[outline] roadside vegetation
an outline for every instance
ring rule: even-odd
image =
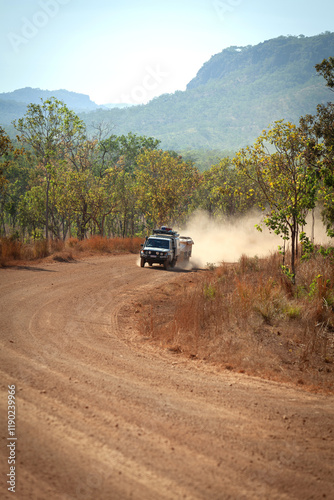
[[[192,274],[189,280],[185,274],[184,284],[180,285],[180,281],[171,285],[166,285],[155,291],[154,297],[144,298],[136,306],[139,313],[138,328],[143,336],[154,341],[175,354],[181,363],[183,356],[215,365],[221,368],[278,381],[290,382],[313,389],[328,391],[334,391],[334,252],[324,250],[315,252],[309,260],[298,262],[298,278],[295,284],[281,272],[281,255],[277,253],[263,259],[242,256],[237,264],[223,263],[217,267],[209,265],[207,270]]]
[[[228,155],[227,150],[235,151],[244,145],[253,143],[261,132],[268,124],[285,116],[291,122],[298,123],[299,117],[315,110],[318,103],[326,103],[326,90],[314,70],[315,63],[334,54],[334,33],[327,32],[314,36],[280,36],[253,46],[231,46],[207,60],[192,81],[188,83],[186,90],[167,93],[153,99],[143,106],[131,106],[124,108],[103,109],[89,102],[88,96],[60,90],[52,92],[27,88],[0,95],[0,122],[13,139],[17,134],[11,122],[24,115],[26,104],[33,102],[38,103],[38,95],[44,99],[53,96],[61,100],[66,98],[69,108],[77,111],[86,124],[90,134],[94,135],[97,123],[108,124],[111,130],[121,136],[133,131],[142,136],[158,136],[161,140],[161,147],[165,150],[177,150],[185,158],[194,158],[201,171],[218,162],[215,158]]]
[[[271,377],[332,388],[334,287],[333,254],[331,249],[317,249],[312,227],[306,232],[306,221],[319,208],[329,238],[334,237],[334,103],[318,105],[316,116],[302,116],[298,125],[280,120],[270,125],[252,146],[241,149],[232,157],[228,155],[202,173],[190,159],[185,160],[176,151],[162,151],[156,138],[133,135],[121,136],[110,135],[103,125],[96,126],[95,137],[88,137],[84,122],[61,102],[52,98],[41,103],[29,105],[25,116],[14,123],[19,136],[15,144],[0,127],[0,266],[11,262],[47,258],[70,260],[76,255],[97,252],[138,252],[143,238],[157,225],[183,225],[196,210],[205,211],[212,220],[242,216],[261,207],[263,216],[256,227],[260,230],[263,224],[283,239],[278,253],[266,259],[253,259],[243,256],[237,265],[223,264],[216,269],[210,269],[183,289],[173,307],[173,297],[166,295],[166,308],[174,307],[171,315],[166,313],[162,323],[158,322],[159,315],[147,309],[142,330],[192,357],[205,359],[250,373],[266,373]],[[334,91],[334,59],[330,57],[315,67],[324,78],[329,91]]]
[[[38,240],[27,243],[23,243],[14,238],[0,238],[0,267],[4,267],[16,265],[21,265],[26,262],[39,261],[42,259],[46,259],[63,262],[69,262],[73,260],[93,255],[110,254],[116,255],[123,253],[139,253],[141,243],[143,242],[143,238],[122,238],[118,237],[110,239],[111,238],[101,237],[97,235],[84,240],[80,240],[76,238],[70,238],[65,241],[61,240]]]

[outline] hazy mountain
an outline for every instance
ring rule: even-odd
[[[334,54],[334,34],[330,32],[312,37],[281,37],[263,42],[255,46],[239,47],[231,47],[212,57],[200,70],[196,76],[188,85],[186,90],[160,96],[147,104],[120,110],[115,109],[107,112],[99,110],[82,116],[87,123],[103,121],[113,123],[115,135],[130,132],[154,136],[162,140],[162,147],[179,150],[204,148],[219,149],[234,149],[253,142],[269,124],[276,120],[283,119],[298,123],[300,116],[315,112],[317,104],[327,102],[333,95],[325,85],[325,81],[314,69],[315,64]]]
[[[328,32],[322,35],[311,37],[306,37],[302,35],[298,37],[284,36],[269,40],[254,46],[239,47],[235,46],[228,48],[210,58],[210,60],[204,64],[195,77],[187,86],[188,90],[200,87],[215,82],[222,84],[251,85],[255,82],[262,82],[263,78],[270,83],[272,90],[277,89],[283,85],[285,89],[305,84],[315,73],[314,66],[325,58],[333,54],[334,46],[334,33]]]
[[[99,106],[90,100],[89,96],[84,94],[69,91],[61,89],[62,90],[43,90],[36,88],[27,87],[25,88],[16,90],[12,92],[4,93],[0,93],[0,101],[13,101],[27,105],[31,103],[37,104],[41,103],[41,99],[45,100],[53,97],[64,102],[68,107],[76,112],[91,111],[99,108]]]
[[[37,104],[41,104],[41,99],[45,100],[54,97],[59,100],[64,102],[68,107],[77,113],[87,112],[95,110],[99,108],[97,104],[90,100],[89,96],[84,94],[63,90],[43,90],[36,88],[27,87],[15,90],[12,92],[0,93],[0,123],[11,137],[15,137],[16,132],[12,124],[13,120],[16,120],[24,115],[27,109],[27,105],[31,103]],[[109,108],[101,108],[105,109]]]
[[[58,94],[54,96],[64,100],[67,105],[78,112],[88,125],[104,122],[113,125],[113,134],[126,134],[130,132],[159,138],[163,148],[180,150],[203,149],[236,149],[246,144],[252,143],[262,130],[275,120],[283,119],[298,123],[300,116],[315,112],[317,104],[328,102],[333,95],[325,85],[325,80],[317,74],[314,65],[334,54],[334,33],[327,32],[314,37],[294,36],[282,36],[254,46],[228,48],[217,54],[204,64],[195,77],[188,85],[186,90],[160,96],[152,100],[148,104],[123,108],[104,109],[91,102],[88,97],[77,93],[71,104]],[[24,115],[25,109],[16,115],[21,109],[16,100],[3,101],[0,93],[0,124],[7,125],[13,118]]]
[[[99,107],[111,109],[114,108],[126,108],[134,105],[135,104],[127,103],[110,103],[102,105]]]

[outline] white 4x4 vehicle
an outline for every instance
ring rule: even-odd
[[[140,256],[141,267],[144,267],[146,262],[151,266],[155,263],[163,265],[165,269],[175,266],[178,260],[188,261],[191,255],[193,240],[189,237],[182,237],[170,228],[163,226],[159,229],[153,230],[153,235],[147,237],[141,249]]]
[[[141,263],[141,267],[144,267],[146,262],[151,266],[155,263],[163,265],[166,270],[170,267],[174,267],[180,254],[180,242],[178,233],[169,228],[163,227],[160,229],[154,230],[152,235],[146,238],[145,242],[142,246],[140,254]]]

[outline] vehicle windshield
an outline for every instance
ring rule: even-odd
[[[156,248],[169,249],[169,240],[165,239],[149,238],[146,243],[145,247]]]

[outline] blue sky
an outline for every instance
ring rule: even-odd
[[[65,89],[86,94],[98,104],[121,102],[144,103],[159,95],[184,89],[200,68],[211,56],[232,45],[243,46],[257,44],[280,35],[311,36],[327,31],[334,31],[334,2],[330,0],[282,0],[278,1],[258,0],[55,0],[0,0],[1,14],[0,23],[1,63],[0,92],[6,92],[25,87],[37,87],[50,90]]]

